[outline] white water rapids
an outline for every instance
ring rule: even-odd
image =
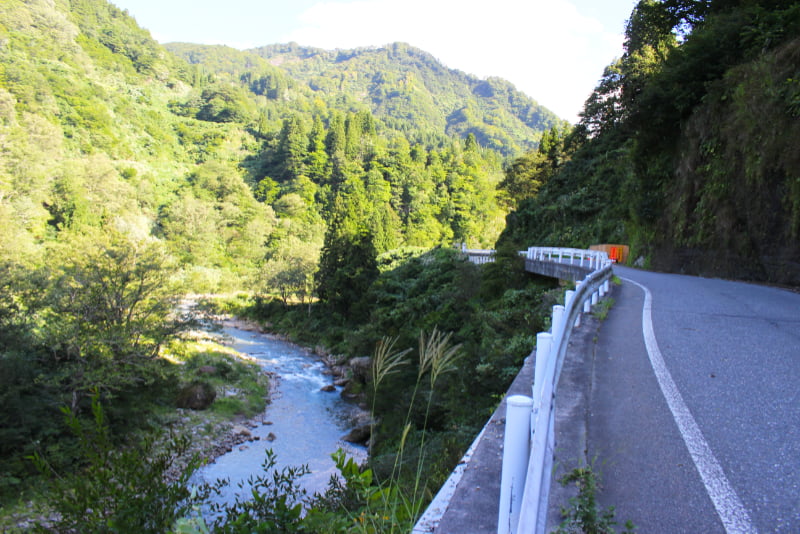
[[[279,378],[270,393],[270,401],[262,418],[263,423],[250,431],[261,439],[234,448],[231,452],[217,458],[215,462],[203,467],[194,475],[195,480],[213,483],[217,479],[231,479],[226,491],[220,498],[224,501],[232,502],[237,492],[249,493],[246,485],[240,490],[238,482],[245,483],[250,476],[261,474],[266,449],[270,448],[276,453],[277,467],[308,465],[312,473],[301,478],[300,483],[310,493],[324,490],[330,478],[337,471],[330,455],[340,448],[360,463],[366,458],[366,449],[346,442],[341,439],[353,426],[353,421],[357,413],[357,407],[341,398],[339,388],[334,392],[325,392],[320,389],[332,383],[332,378],[325,374],[325,364],[307,350],[269,335],[240,329],[232,326],[224,326],[224,333],[233,349],[258,361],[266,371],[274,372]],[[270,433],[275,435],[274,441],[267,441]]]

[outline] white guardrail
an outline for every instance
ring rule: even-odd
[[[587,267],[591,273],[572,290],[566,291],[565,304],[553,306],[551,331],[538,333],[535,354],[534,380],[531,397],[516,395],[508,397],[504,441],[498,524],[497,534],[544,534],[546,528],[554,449],[555,395],[570,335],[574,327],[579,326],[581,312],[589,313],[593,305],[608,292],[612,272],[611,263],[607,253],[600,251],[565,248],[533,247],[519,253],[527,259]],[[461,249],[473,263],[481,264],[494,261],[494,251]]]

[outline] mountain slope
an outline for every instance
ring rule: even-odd
[[[632,244],[632,259],[641,258],[652,267],[668,271],[800,285],[800,67],[800,3],[790,0],[758,0],[750,2],[674,2],[651,0],[641,2],[633,12],[627,29],[626,54],[607,68],[598,87],[586,103],[580,124],[566,140],[555,158],[539,153],[543,166],[513,164],[524,171],[507,182],[528,196],[519,200],[519,209],[508,217],[503,240],[523,246],[531,242],[579,247],[601,242],[624,242]],[[542,184],[535,193],[519,185]]]
[[[0,121],[3,126],[0,155],[0,260],[41,262],[51,243],[70,240],[75,235],[115,229],[165,244],[196,291],[263,280],[262,264],[298,239],[309,245],[309,266],[315,266],[330,210],[343,187],[375,210],[364,224],[379,237],[378,251],[405,245],[426,247],[464,241],[490,246],[501,230],[505,213],[495,197],[495,186],[502,177],[503,154],[474,141],[482,138],[510,153],[536,141],[540,131],[522,125],[518,111],[540,109],[500,80],[480,81],[444,68],[426,54],[397,44],[391,53],[401,59],[389,61],[388,52],[350,52],[350,67],[361,65],[375,82],[317,86],[327,79],[363,79],[359,70],[346,69],[335,75],[331,69],[343,68],[330,54],[312,50],[297,51],[298,61],[328,75],[300,76],[301,70],[284,68],[293,62],[223,47],[176,45],[170,47],[193,64],[161,47],[128,13],[103,0],[10,0],[0,3]],[[518,133],[506,135],[501,119],[518,122]],[[496,124],[468,117],[484,115],[494,106]],[[458,111],[468,119],[447,122]]]
[[[395,43],[384,47],[332,51],[300,46],[296,44],[272,45],[241,52],[225,48],[173,43],[165,47],[191,63],[200,65],[212,72],[242,77],[253,71],[268,71],[265,63],[273,68],[269,76],[281,78],[274,70],[284,73],[286,78],[274,80],[273,87],[281,82],[286,91],[283,95],[287,100],[299,94],[311,99],[322,98],[330,107],[368,109],[389,129],[419,136],[422,142],[431,137],[474,135],[482,146],[496,150],[507,156],[516,155],[535,146],[542,133],[563,122],[554,114],[514,88],[509,82],[498,78],[481,79],[445,67],[430,54],[403,43]],[[264,59],[264,63],[257,61],[254,55]]]

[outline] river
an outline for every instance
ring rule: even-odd
[[[260,475],[266,449],[270,448],[276,453],[277,467],[308,465],[311,472],[300,480],[302,486],[311,493],[324,490],[330,478],[336,471],[331,454],[340,448],[360,462],[366,459],[366,448],[348,443],[341,439],[352,427],[359,410],[353,403],[343,400],[340,395],[341,388],[337,387],[335,392],[326,392],[321,389],[333,383],[332,377],[326,374],[326,365],[306,349],[270,335],[241,329],[228,323],[223,328],[227,344],[240,353],[258,361],[264,369],[278,376],[270,393],[270,401],[261,419],[254,419],[259,424],[250,431],[260,439],[235,448],[199,470],[194,476],[201,481],[210,482],[227,477],[230,481],[227,490],[219,499],[232,503],[237,492],[247,492],[247,487],[240,489],[237,483],[245,484],[250,475]],[[273,441],[267,440],[271,433],[274,437]]]

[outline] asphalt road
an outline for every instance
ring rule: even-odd
[[[587,425],[587,453],[602,476],[601,504],[615,506],[618,521],[632,520],[639,533],[800,532],[800,315],[800,294],[780,289],[729,281],[647,272],[615,266],[615,272],[624,282],[612,292],[616,302],[600,329],[595,349]]]

